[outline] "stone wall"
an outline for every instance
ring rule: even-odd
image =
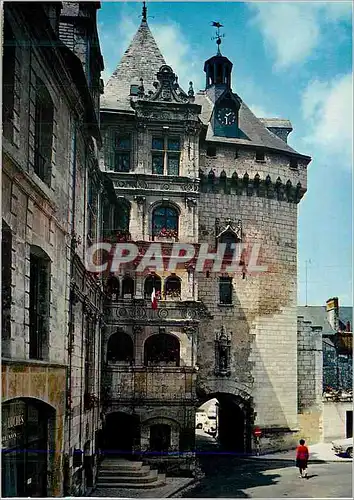
[[[323,401],[323,437],[325,442],[329,442],[335,439],[346,439],[346,424],[347,412],[353,411],[353,404],[352,400],[350,401]]]
[[[310,321],[305,321],[303,317],[298,317],[298,400],[299,422],[299,432],[298,437],[307,440],[309,444],[322,441],[323,437],[323,416],[322,393],[323,367],[322,334],[322,329],[318,327],[313,327]]]
[[[257,424],[265,429],[295,429],[297,425],[297,366],[296,301],[297,273],[296,269],[297,249],[297,205],[283,200],[267,199],[247,193],[226,193],[216,187],[208,189],[200,194],[199,217],[200,241],[205,241],[214,247],[216,240],[215,222],[218,217],[220,227],[225,227],[229,217],[235,226],[239,219],[242,223],[242,242],[249,245],[258,244],[260,250],[258,264],[267,266],[267,271],[243,273],[242,267],[232,275],[233,291],[233,304],[226,306],[219,303],[219,277],[228,273],[203,273],[198,276],[199,297],[206,305],[213,318],[201,326],[198,351],[199,383],[207,392],[232,392],[236,386],[252,395]],[[305,186],[306,170],[304,166],[295,173],[289,171],[286,159],[279,156],[266,157],[265,162],[255,162],[255,153],[245,152],[239,147],[237,157],[231,147],[221,147],[216,159],[205,158],[205,175],[212,167],[217,177],[222,169],[230,176],[235,170],[241,179],[247,170],[251,178],[258,172],[262,175],[281,176],[284,180],[293,176],[293,184],[300,180]],[[215,352],[214,345],[215,332],[223,324],[232,334],[232,366],[230,379],[217,379],[214,375]],[[270,436],[269,447],[272,440]]]

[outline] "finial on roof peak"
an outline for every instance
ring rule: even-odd
[[[216,36],[212,38],[212,40],[216,40],[217,46],[218,47],[217,51],[217,55],[221,55],[220,49],[220,45],[222,41],[221,39],[225,36],[224,34],[220,34],[220,28],[224,26],[221,23],[213,21],[211,24],[214,27],[216,27]]]
[[[147,2],[143,1],[142,14],[142,22],[147,22],[147,10],[146,3]]]

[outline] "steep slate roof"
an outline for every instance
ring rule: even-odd
[[[101,98],[101,108],[128,111],[133,111],[130,105],[130,85],[140,85],[140,78],[143,78],[143,83],[146,93],[150,90],[155,90],[152,84],[156,79],[156,75],[161,66],[166,63],[152,35],[147,22],[143,20],[140,25],[133,39],[113,74],[108,81],[104,89],[104,94]]]
[[[335,335],[336,332],[331,326],[327,320],[327,315],[326,306],[297,306],[297,316],[303,316],[306,321],[311,321],[313,327],[322,327],[322,331],[323,335]]]
[[[152,35],[147,22],[143,19],[130,45],[124,54],[119,64],[104,89],[104,94],[101,98],[101,110],[111,110],[124,111],[134,113],[130,103],[130,85],[140,85],[140,78],[142,78],[145,92],[154,91],[153,83],[156,79],[156,75],[162,65],[166,63]],[[253,114],[242,100],[239,115],[239,127],[249,140],[214,136],[210,121],[214,107],[214,103],[225,89],[214,88],[207,91],[201,91],[195,95],[195,104],[203,106],[200,117],[203,124],[208,126],[206,140],[217,142],[241,144],[264,147],[300,156],[309,160],[311,158],[299,154],[285,142],[266,128],[265,124]]]
[[[345,328],[348,321],[350,322],[351,328],[351,332],[353,329],[353,308],[348,306],[343,306],[345,307],[339,307],[339,319],[342,324],[343,324],[344,328]]]
[[[322,327],[322,331],[323,335],[334,335],[336,332],[327,321],[327,315],[326,306],[297,306],[297,316],[303,316],[305,320],[312,322],[312,326],[318,326]],[[345,325],[349,320],[352,328],[352,321],[353,307],[339,307],[339,320]]]
[[[287,152],[292,154],[299,155],[299,153],[270,131],[266,127],[262,120],[256,117],[242,100],[239,112],[239,129],[250,139],[229,138],[214,136],[212,127],[210,122],[214,108],[214,103],[207,94],[206,90],[196,93],[195,99],[195,103],[202,106],[202,111],[200,117],[203,124],[208,126],[206,140],[214,142],[219,142],[258,146]],[[284,122],[291,125],[289,121],[285,120],[280,121]],[[307,159],[308,157],[301,155]]]

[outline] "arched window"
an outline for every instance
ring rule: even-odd
[[[150,336],[145,342],[144,349],[144,360],[145,366],[174,366],[178,367],[180,363],[180,347],[179,340],[175,337],[168,334],[161,333]]]
[[[122,287],[122,294],[123,298],[133,298],[134,294],[134,281],[130,276],[126,276],[123,278]]]
[[[236,249],[231,246],[239,241],[234,233],[230,231],[227,231],[221,235],[219,239],[219,243],[224,243],[226,244],[225,255],[232,256]]]
[[[133,348],[133,341],[131,337],[126,333],[122,331],[118,331],[110,337],[108,341],[107,352],[107,361],[112,362],[130,362],[134,359]]]
[[[145,299],[150,299],[152,293],[154,287],[155,289],[156,298],[159,299],[161,298],[161,280],[159,276],[157,275],[150,275],[145,279],[144,288],[144,295]]]
[[[107,281],[106,286],[106,293],[109,299],[113,300],[114,301],[118,301],[119,299],[120,286],[118,278],[114,276],[110,276]]]
[[[158,452],[167,452],[171,445],[171,427],[166,424],[154,424],[150,426],[150,450]]]
[[[165,284],[165,299],[180,299],[181,297],[181,279],[176,276],[171,276],[166,279]]]
[[[157,237],[178,238],[178,213],[176,209],[172,207],[166,206],[160,206],[155,208],[152,214],[152,230],[153,236]]]

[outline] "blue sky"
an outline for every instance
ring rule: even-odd
[[[188,91],[188,81],[193,80],[195,90],[204,88],[203,62],[215,53],[214,30],[210,25],[210,21],[221,21],[225,35],[221,50],[233,63],[232,87],[255,113],[259,117],[280,117],[290,119],[294,129],[289,138],[289,144],[301,153],[312,156],[313,160],[308,167],[308,191],[299,206],[298,234],[299,304],[306,304],[305,264],[308,260],[307,301],[308,305],[323,305],[329,297],[338,296],[341,305],[352,305],[352,153],[353,149],[352,46],[352,2],[161,2],[148,1],[148,23],[166,61],[178,75],[180,85]],[[111,2],[103,1],[98,16],[100,42],[105,63],[104,82],[111,75],[139,26],[142,2]]]

